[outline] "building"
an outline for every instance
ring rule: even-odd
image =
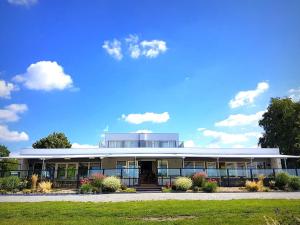
[[[184,143],[179,141],[179,135],[175,133],[107,133],[102,147],[96,148],[87,148],[81,149],[77,148],[65,149],[22,149],[20,155],[15,157],[19,159],[21,163],[21,167],[17,174],[20,176],[28,176],[33,173],[38,173],[42,178],[51,180],[58,186],[71,186],[77,184],[82,178],[91,176],[96,173],[101,173],[108,176],[119,176],[125,184],[129,186],[134,186],[144,184],[150,184],[165,185],[172,182],[175,177],[182,176],[190,176],[197,172],[206,172],[209,177],[218,179],[221,185],[237,185],[246,179],[255,179],[259,174],[263,174],[267,176],[273,176],[278,170],[282,170],[282,162],[285,170],[294,175],[300,175],[300,170],[293,168],[288,170],[285,163],[287,158],[300,158],[297,156],[281,155],[278,148],[199,148],[195,147],[189,148],[184,147]]]

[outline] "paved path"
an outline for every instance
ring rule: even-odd
[[[243,199],[300,199],[300,192],[279,192],[275,193],[267,192],[261,193],[142,193],[120,194],[109,194],[87,195],[54,195],[46,196],[48,195],[38,196],[0,196],[0,202],[32,202],[55,201],[67,201],[90,202],[115,202],[132,201],[155,200],[220,200]]]

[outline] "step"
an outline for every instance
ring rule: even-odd
[[[139,186],[141,187],[136,187],[136,191],[139,192],[161,192],[161,187],[157,186],[152,186],[148,187],[144,186]]]

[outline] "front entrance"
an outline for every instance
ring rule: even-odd
[[[143,184],[155,184],[157,183],[156,176],[153,170],[153,164],[156,162],[150,161],[139,161],[140,173],[139,175],[140,179],[140,183]]]

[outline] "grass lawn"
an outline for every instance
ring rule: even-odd
[[[55,202],[29,203],[0,203],[0,224],[18,225],[25,224],[100,224],[182,224],[250,224],[254,225],[265,224],[264,216],[270,216],[275,218],[275,210],[278,208],[282,215],[288,215],[289,219],[292,215],[300,217],[300,200],[242,200],[220,201],[179,201],[171,200],[169,201],[153,201],[133,202],[111,203]]]

